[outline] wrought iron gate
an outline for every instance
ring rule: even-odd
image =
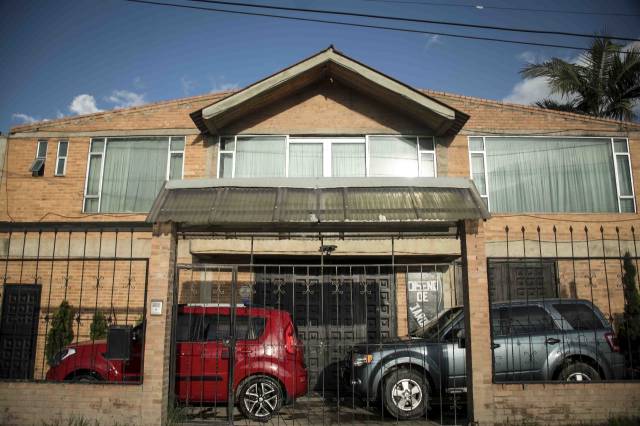
[[[247,417],[255,421],[263,405],[274,400],[273,421],[294,421],[298,419],[315,424],[397,421],[399,417],[388,412],[381,396],[375,399],[359,391],[353,375],[353,354],[357,347],[368,347],[373,351],[390,351],[396,354],[407,353],[409,339],[396,337],[409,331],[408,291],[427,287],[432,281],[438,284],[436,311],[423,313],[427,319],[443,324],[461,312],[458,302],[454,264],[426,265],[242,265],[178,264],[176,277],[173,331],[172,409],[189,421],[246,422]],[[447,336],[439,332],[432,338],[443,343],[430,355],[443,366],[453,363],[457,370],[448,376],[435,370],[428,372],[418,365],[428,355],[423,348],[399,359],[400,363],[382,367],[380,383],[374,387],[382,396],[389,385],[390,375],[400,370],[423,377],[414,379],[434,389],[424,395],[429,407],[420,418],[448,424],[464,422],[463,397],[465,376],[464,348],[458,346],[451,331]],[[438,267],[444,267],[448,276],[434,281],[433,274],[444,274]]]

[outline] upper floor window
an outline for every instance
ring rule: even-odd
[[[183,174],[185,137],[119,137],[117,138],[92,138],[89,154],[83,211],[89,213],[98,213],[132,212],[139,213],[148,212],[164,181],[168,179],[181,179]]]
[[[218,163],[218,177],[224,178],[239,177],[343,177],[386,176],[413,177],[417,176],[436,177],[436,162],[435,143],[433,137],[402,136],[392,135],[372,135],[363,137],[310,137],[276,136],[221,136]]]
[[[58,143],[57,155],[56,164],[55,176],[64,176],[66,172],[67,155],[68,147],[68,141],[64,140],[60,140]]]
[[[47,155],[48,141],[46,140],[40,140],[37,142],[36,157],[30,168],[31,173],[32,171],[32,176],[42,176],[44,175],[46,156]]]
[[[514,137],[469,137],[469,150],[471,175],[481,196],[485,199],[492,212],[538,212],[542,213],[571,212],[599,213],[604,212],[635,212],[635,199],[627,139],[591,137]]]

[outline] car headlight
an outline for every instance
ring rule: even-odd
[[[373,355],[369,354],[353,354],[352,358],[352,362],[353,366],[357,367],[370,364],[373,360]]]
[[[53,366],[55,366],[59,364],[64,360],[67,358],[76,354],[76,349],[72,348],[64,348],[55,355],[53,361]]]

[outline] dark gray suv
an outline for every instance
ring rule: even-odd
[[[494,382],[521,382],[557,380],[582,382],[586,381],[622,379],[625,373],[624,357],[620,353],[612,328],[597,307],[585,300],[565,299],[545,299],[493,304],[491,313]],[[423,416],[428,408],[431,395],[456,395],[466,392],[465,330],[463,308],[457,307],[445,311],[414,335],[380,342],[355,345],[348,363],[350,367],[346,373],[349,383],[357,394],[368,400],[381,400],[392,416],[402,419]]]

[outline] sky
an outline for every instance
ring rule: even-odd
[[[528,62],[537,62],[553,57],[574,60],[580,52],[574,50],[458,39],[442,36],[348,27],[328,24],[289,21],[133,3],[122,0],[0,0],[0,132],[7,133],[11,127],[26,123],[139,105],[246,86],[332,45],[347,55],[416,88],[425,88],[485,98],[529,104],[550,94],[544,79],[523,81],[519,72]],[[539,0],[535,1],[455,0],[245,0],[245,2],[491,25],[593,34],[607,33],[630,38],[640,38],[640,16],[617,16],[583,13],[592,12],[640,15],[640,0]],[[511,33],[501,31],[448,27],[438,25],[331,16],[314,15],[313,17],[424,30],[586,47],[590,40],[576,37]],[[497,10],[482,6],[565,10],[572,13],[548,13],[518,10]],[[191,2],[187,0],[157,0],[167,2],[238,10],[243,8]]]

